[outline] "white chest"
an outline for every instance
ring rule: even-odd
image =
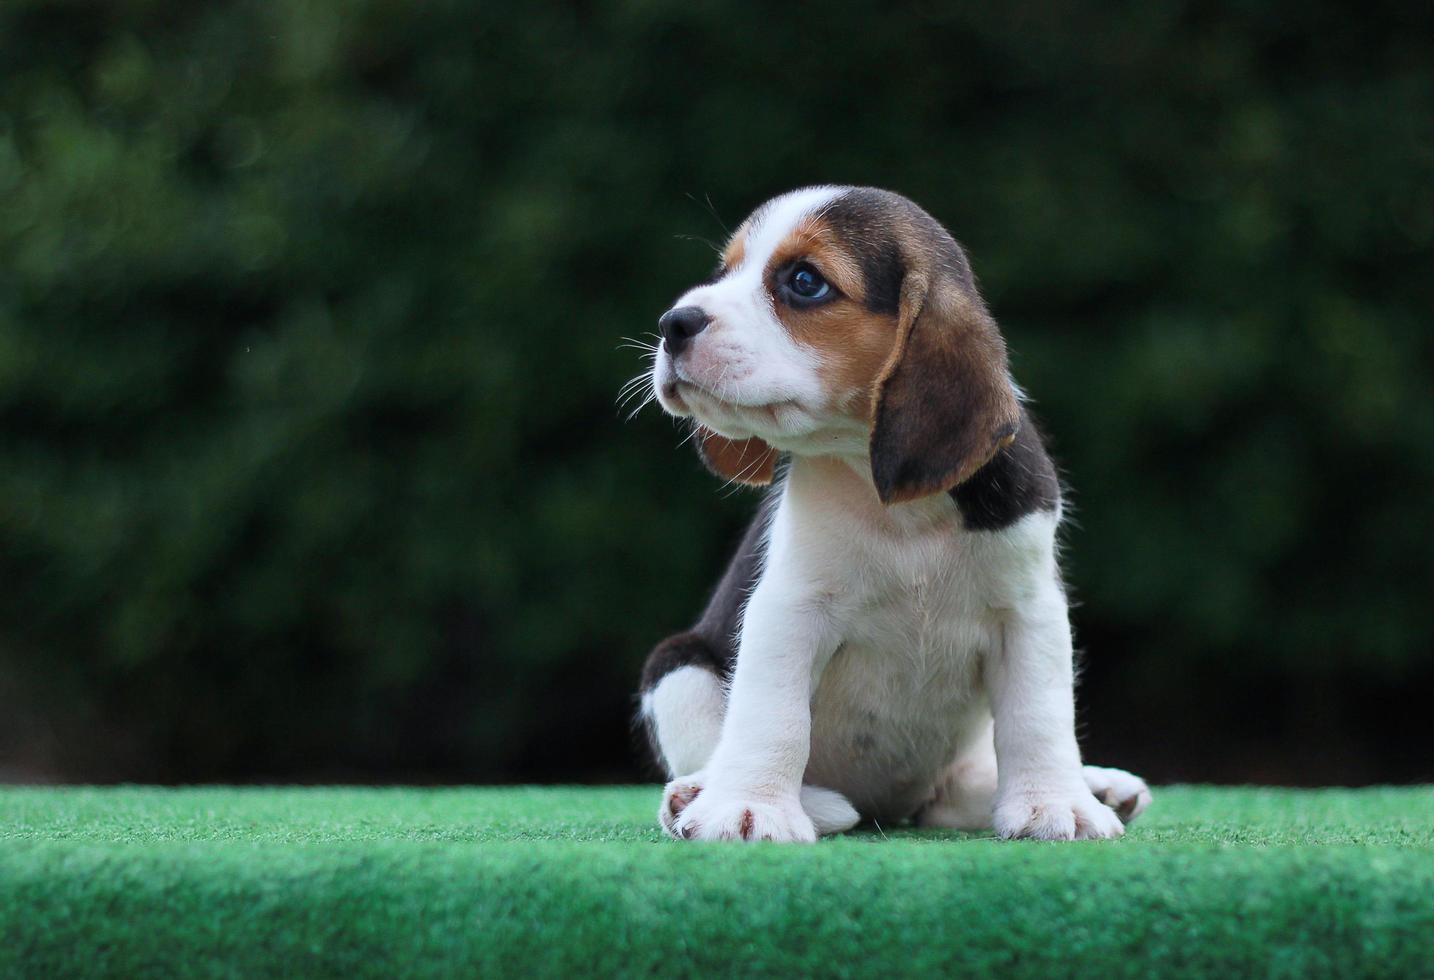
[[[1039,565],[1052,544],[1054,521],[1013,534],[966,531],[954,504],[945,496],[883,509],[859,482],[809,470],[793,474],[771,528],[768,573],[789,578],[788,587],[820,607],[838,645],[819,676],[812,702],[812,732],[807,781],[841,791],[865,813],[898,820],[924,803],[936,778],[972,733],[984,730],[990,716],[982,680],[983,661],[1000,646],[1002,615],[1021,598],[1033,561]]]
[[[864,812],[895,820],[920,806],[941,769],[952,760],[966,732],[979,726],[986,704],[980,681],[982,660],[999,640],[999,624],[964,582],[970,572],[959,560],[909,564],[904,574],[870,576],[839,615],[840,645],[823,672],[813,698],[812,751],[809,764],[811,782],[840,790]]]

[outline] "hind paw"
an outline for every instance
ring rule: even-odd
[[[1149,788],[1142,779],[1124,770],[1087,765],[1082,768],[1087,785],[1094,796],[1113,810],[1124,824],[1129,824],[1148,806],[1152,798]]]

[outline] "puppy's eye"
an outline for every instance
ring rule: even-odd
[[[795,265],[786,276],[785,285],[791,296],[800,303],[810,303],[824,299],[832,292],[831,286],[813,266],[808,263],[803,262]]]

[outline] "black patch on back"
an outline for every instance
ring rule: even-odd
[[[682,667],[695,666],[709,670],[725,681],[730,679],[736,664],[739,631],[743,609],[759,577],[767,524],[781,491],[778,484],[768,494],[749,525],[734,556],[712,595],[704,612],[692,629],[666,638],[651,651],[642,670],[639,687],[639,695],[652,691],[667,674]],[[662,754],[651,721],[639,712],[635,722],[645,737],[654,772],[662,772]]]
[[[1023,407],[1021,424],[1012,443],[998,451],[994,457],[968,480],[949,491],[961,512],[965,529],[980,531],[1001,530],[1036,510],[1055,510],[1060,498],[1060,488],[1055,468],[1047,453],[1041,435],[1029,414]]]
[[[672,671],[685,666],[697,666],[705,668],[720,676],[725,676],[731,670],[722,651],[713,648],[705,638],[691,631],[668,636],[652,650],[644,664],[640,682],[640,690],[645,692],[653,688],[665,676]]]
[[[694,666],[706,669],[720,677],[730,676],[733,664],[722,650],[713,646],[708,640],[694,631],[688,631],[667,637],[652,650],[643,666],[639,687],[639,695],[652,691],[663,678],[673,671],[683,667]],[[642,732],[648,753],[648,763],[654,773],[663,773],[663,757],[655,728],[650,719],[640,710],[634,717],[634,727]]]
[[[644,693],[654,688],[667,673],[684,666],[705,667],[724,679],[730,678],[736,661],[738,636],[744,606],[759,578],[767,525],[781,490],[777,485],[766,497],[746,530],[737,550],[709,600],[706,609],[691,630],[668,637],[651,652],[642,671],[639,691]]]

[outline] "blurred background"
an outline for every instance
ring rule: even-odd
[[[758,497],[723,494],[654,406],[627,423],[615,395],[644,364],[620,338],[644,336],[669,301],[713,266],[712,244],[771,194],[810,182],[875,183],[918,199],[965,243],[1074,496],[1065,561],[1085,663],[1080,722],[1088,757],[1164,780],[1356,783],[1434,779],[1434,527],[1434,249],[1434,32],[1422,4],[1320,2],[767,5],[658,2],[237,2],[12,0],[0,7],[0,779],[71,781],[613,781],[648,777],[629,727],[636,675],[649,646],[694,618]]]

